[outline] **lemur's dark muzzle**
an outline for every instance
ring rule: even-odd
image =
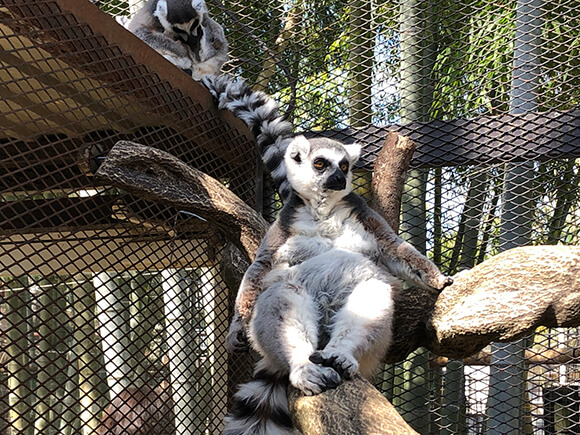
[[[331,174],[324,184],[325,189],[338,191],[346,189],[346,177],[344,173],[340,170],[336,170],[333,174]]]

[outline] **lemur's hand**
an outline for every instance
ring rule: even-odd
[[[436,290],[440,292],[446,287],[453,284],[453,279],[450,277],[441,273],[437,267],[433,264],[424,264],[422,269],[415,269],[414,273],[417,277],[417,284],[421,287],[426,288],[430,288]]]
[[[250,347],[246,332],[241,318],[236,314],[232,320],[226,339],[226,348],[229,353],[241,353],[248,352]]]
[[[454,281],[452,277],[444,275],[443,276],[444,279],[441,285],[440,291],[449,286],[453,284]]]

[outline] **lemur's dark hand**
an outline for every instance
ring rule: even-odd
[[[244,328],[243,323],[239,317],[234,317],[230,326],[226,339],[226,348],[229,353],[241,353],[248,352],[250,347],[248,338]]]

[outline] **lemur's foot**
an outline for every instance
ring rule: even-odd
[[[289,377],[291,384],[302,391],[306,395],[312,395],[319,394],[325,391],[336,387],[342,383],[341,376],[332,368],[318,365],[311,363],[305,363],[292,370]]]
[[[344,379],[351,379],[358,371],[359,367],[359,363],[352,355],[334,351],[316,351],[310,357],[310,359],[313,363],[332,368]]]

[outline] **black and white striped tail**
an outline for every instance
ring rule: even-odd
[[[241,386],[239,390],[234,396],[234,404],[225,419],[225,426],[223,435],[292,435],[300,433],[294,429],[289,415],[287,397],[288,377],[273,374],[264,369],[258,368],[251,381]]]
[[[280,113],[277,103],[268,95],[260,91],[254,91],[242,80],[234,80],[229,75],[214,76],[208,75],[203,78],[202,82],[217,100],[219,109],[228,109],[237,117],[244,121],[252,131],[256,139],[262,158],[272,177],[274,184],[284,201],[290,195],[291,188],[287,178],[286,168],[284,162],[284,156],[289,143],[293,140],[292,124],[284,120]]]

